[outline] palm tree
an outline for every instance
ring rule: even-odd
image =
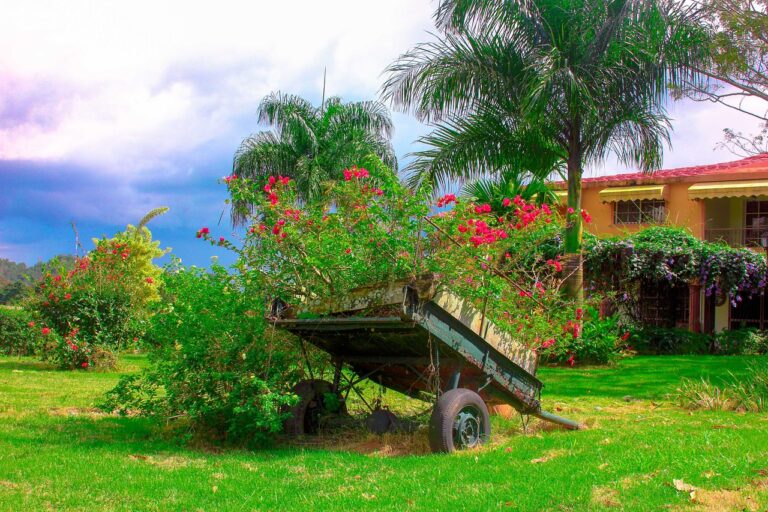
[[[515,169],[502,171],[499,175],[477,179],[469,182],[463,187],[462,195],[471,198],[476,202],[490,204],[494,212],[502,213],[508,211],[504,204],[504,200],[513,198],[519,195],[525,201],[537,204],[547,203],[552,204],[556,202],[557,198],[553,189],[542,179],[529,173],[522,173]]]
[[[388,109],[381,102],[367,101],[344,103],[337,97],[327,98],[319,108],[301,97],[274,92],[262,99],[258,112],[258,122],[271,125],[272,129],[254,134],[243,140],[234,157],[233,173],[238,176],[263,181],[272,175],[288,176],[295,180],[298,194],[302,200],[309,201],[322,197],[322,183],[339,176],[342,170],[353,165],[361,165],[373,158],[379,159],[396,172],[397,162],[390,140],[394,130]],[[232,210],[234,223],[242,223],[251,205],[235,203]]]
[[[574,297],[581,298],[581,177],[585,164],[601,162],[611,153],[624,163],[649,172],[660,165],[664,145],[669,142],[669,121],[664,107],[669,86],[681,86],[685,78],[694,78],[686,66],[695,56],[694,48],[703,39],[683,2],[641,0],[442,0],[434,16],[440,33],[434,41],[417,45],[388,68],[389,75],[383,87],[384,98],[403,110],[413,112],[422,120],[438,125],[432,133],[419,139],[427,148],[415,154],[409,168],[412,184],[440,184],[453,179],[474,178],[510,167],[541,178],[559,165],[567,169],[568,205],[574,212],[566,227],[567,292]]]

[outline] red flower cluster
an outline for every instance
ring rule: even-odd
[[[199,229],[196,234],[196,238],[201,238],[205,235],[207,235],[210,233],[209,228],[205,227]]]
[[[74,328],[65,336],[64,340],[72,351],[77,351],[78,347],[75,342],[77,341],[76,336],[79,331],[80,330],[76,328]]]
[[[369,176],[369,172],[363,168],[359,168],[356,166],[354,166],[349,169],[344,169],[343,174],[345,181],[349,181],[353,178],[361,179]]]
[[[479,220],[469,219],[466,224],[460,224],[457,229],[462,233],[472,232],[469,240],[476,248],[484,244],[489,244],[508,238],[508,233],[503,229],[491,228],[484,220]]]
[[[571,334],[574,339],[579,338],[581,331],[581,324],[577,321],[569,320],[563,328],[563,332]]]
[[[42,335],[46,336],[50,334],[51,333],[51,329],[48,327],[43,327],[41,330]]]
[[[474,210],[476,214],[490,213],[492,210],[490,204],[484,204],[475,206]]]
[[[583,208],[581,211],[581,215],[585,223],[591,223],[592,219],[591,215],[585,210]]]
[[[504,198],[502,202],[503,207],[510,207],[512,203],[512,201],[508,198]]]
[[[457,199],[455,195],[453,194],[447,194],[442,197],[437,199],[436,206],[441,208],[446,206],[452,203],[457,203]]]
[[[559,256],[555,259],[548,259],[546,262],[547,265],[553,267],[553,269],[557,272],[562,272],[563,268],[563,267],[559,260]]]
[[[545,341],[541,344],[541,348],[546,349],[554,345],[555,343],[556,342],[554,338],[551,338]]]
[[[278,177],[273,176],[269,176],[267,185],[264,186],[263,190],[268,196],[269,201],[272,205],[276,205],[278,203],[279,199],[277,195],[273,189],[278,182],[282,185],[287,185],[291,182],[289,177],[284,177],[279,175]]]
[[[627,331],[619,338],[624,342],[626,342],[629,338],[630,337],[630,333],[631,332]]]
[[[235,180],[239,177],[235,174],[231,174],[233,175],[223,177],[223,181],[228,184],[234,180]]]

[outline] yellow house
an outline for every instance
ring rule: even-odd
[[[667,223],[688,227],[695,237],[709,241],[722,241],[736,247],[749,247],[761,250],[768,245],[768,153],[730,162],[708,165],[660,170],[650,175],[634,173],[588,178],[583,179],[582,208],[592,216],[592,222],[585,228],[597,235],[609,236],[635,231],[654,224]],[[641,297],[644,319],[647,315],[652,321],[661,315],[678,326],[686,326],[692,330],[710,332],[729,328],[748,327],[768,329],[768,301],[763,297],[743,301],[734,308],[727,300],[704,297],[698,285],[692,283],[687,290],[679,290],[672,294],[649,290],[647,296]],[[557,193],[562,197],[564,190]]]

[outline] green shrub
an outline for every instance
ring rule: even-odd
[[[737,329],[735,330],[727,330],[717,333],[714,338],[714,348],[717,353],[728,354],[760,355],[768,353],[768,334],[756,329]]]
[[[621,346],[620,330],[618,317],[614,315],[601,318],[596,307],[587,307],[583,319],[577,319],[573,322],[571,329],[566,329],[561,336],[552,339],[544,344],[545,348],[541,352],[544,359],[549,361],[568,364],[573,366],[575,362],[589,364],[606,364],[615,360],[619,353]],[[580,328],[576,327],[579,320],[583,321]]]
[[[150,367],[138,376],[125,377],[108,395],[104,409],[125,412],[131,411],[154,417],[183,419],[190,431],[203,432],[213,437],[238,442],[258,442],[281,430],[285,407],[294,403],[295,397],[290,391],[301,375],[297,346],[265,322],[264,286],[262,282],[246,279],[239,274],[229,274],[222,266],[214,266],[210,272],[193,267],[187,269],[175,266],[167,270],[162,302],[157,305],[145,336],[150,349]]]
[[[718,383],[714,383],[708,379],[694,380],[684,379],[677,393],[678,402],[683,407],[690,409],[726,410],[761,413],[768,411],[768,364],[764,361],[759,361],[750,365],[745,376],[741,378],[733,376]]]
[[[710,352],[711,337],[705,334],[692,332],[686,329],[676,328],[644,327],[633,331],[628,341],[629,345],[639,354],[662,355],[678,355],[705,354]]]
[[[31,315],[28,311],[18,308],[0,307],[0,354],[26,356],[38,354],[41,349],[44,339],[40,329],[33,320]]]
[[[60,367],[69,369],[114,366],[115,357],[100,357],[94,360],[90,357],[95,353],[103,355],[104,351],[117,352],[141,336],[150,313],[148,306],[158,299],[161,270],[152,263],[153,259],[161,256],[165,253],[152,238],[143,221],[138,227],[130,226],[110,239],[94,240],[95,247],[87,256],[75,258],[74,267],[68,267],[55,260],[46,266],[42,279],[34,288],[25,304],[37,317],[41,326],[52,331],[44,347],[44,357]]]

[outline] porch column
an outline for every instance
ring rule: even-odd
[[[689,308],[688,327],[689,331],[697,333],[701,332],[701,322],[700,318],[701,304],[701,285],[697,283],[689,284]]]

